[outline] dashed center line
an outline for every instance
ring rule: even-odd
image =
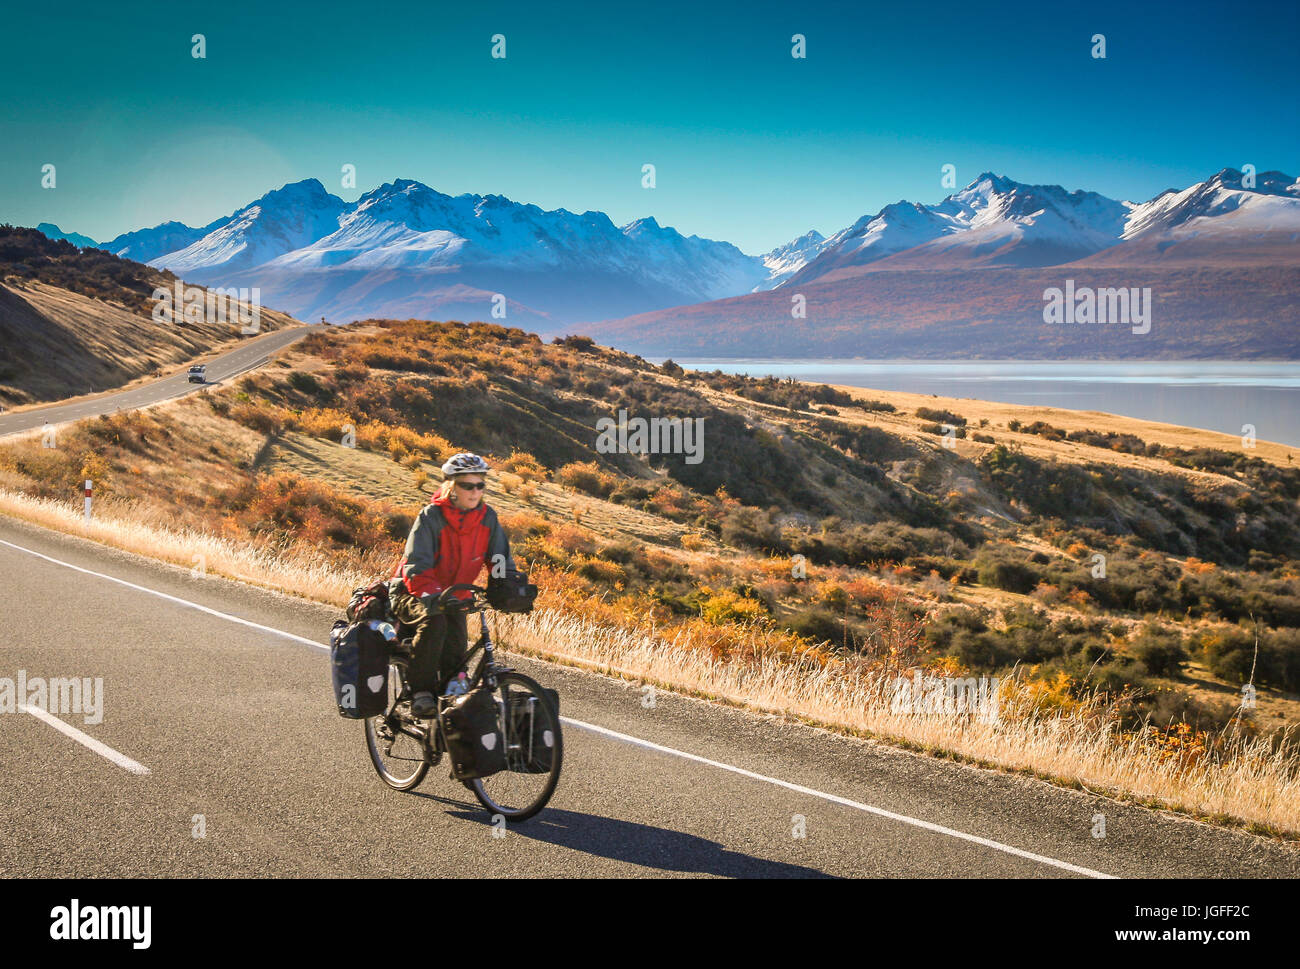
[[[141,764],[70,725],[41,708],[36,706],[18,705],[19,712],[25,712],[48,724],[84,746],[133,774],[146,775],[150,773],[149,769]]]

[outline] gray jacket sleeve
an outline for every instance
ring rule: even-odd
[[[436,505],[428,504],[418,514],[407,539],[405,550],[406,563],[403,572],[403,577],[408,578],[433,568],[436,562],[438,543],[438,534],[441,524],[441,514]]]

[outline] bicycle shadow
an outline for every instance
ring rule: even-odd
[[[417,790],[405,792],[413,796],[437,802],[445,806],[479,812],[478,820],[482,820],[481,813],[483,809],[475,799],[458,798]],[[455,812],[449,812],[458,817],[464,816]]]
[[[584,813],[547,808],[538,816],[508,828],[510,837],[520,836],[621,862],[667,871],[738,878],[835,878],[815,868],[762,858],[727,849],[718,842],[680,831]],[[468,811],[448,811],[451,816],[491,826],[491,820],[479,809]]]

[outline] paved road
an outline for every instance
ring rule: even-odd
[[[203,385],[189,383],[187,374],[181,373],[132,388],[83,400],[51,404],[14,413],[0,413],[0,436],[38,429],[49,423],[56,425],[119,410],[130,410],[174,398],[201,389]],[[205,360],[209,384],[236,376],[265,363],[272,353],[297,341],[310,332],[310,327],[300,326],[273,331],[256,337],[222,354]]]
[[[549,809],[495,839],[486,812],[439,766],[414,794],[383,787],[369,765],[360,725],[334,713],[323,638],[335,614],[332,609],[152,562],[0,518],[0,582],[6,590],[6,637],[0,651],[0,675],[103,677],[103,722],[68,713],[57,718],[80,737],[22,711],[0,717],[0,876],[376,875],[745,876],[1300,877],[1300,853],[1262,840],[1021,778],[939,761],[661,692],[653,710],[642,707],[640,690],[610,678],[516,658],[518,666],[561,691],[566,743],[565,773]],[[1106,838],[1091,837],[1095,814],[1106,815]],[[806,838],[792,837],[795,815],[806,817]],[[195,815],[203,815],[207,837],[194,838]]]

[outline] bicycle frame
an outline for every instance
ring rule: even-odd
[[[468,666],[471,657],[482,648],[483,656],[470,681],[470,689],[476,688],[484,682],[495,693],[498,684],[497,675],[512,671],[511,667],[500,666],[496,663],[494,648],[487,619],[487,604],[480,599],[485,593],[479,586],[459,584],[448,588],[438,597],[437,604],[444,614],[463,611],[468,615],[478,613],[480,621],[480,635],[476,643],[466,652],[462,665]],[[435,763],[447,746],[441,735],[442,725],[440,715],[433,718],[434,730],[412,725],[419,722],[398,715],[395,710],[400,703],[410,698],[410,689],[405,677],[412,657],[403,648],[393,656],[393,665],[397,667],[402,678],[402,687],[385,716],[389,729],[397,731],[420,742],[424,746],[429,763]],[[472,605],[462,609],[447,598],[459,590],[473,590]],[[501,710],[502,722],[505,718],[504,704],[498,697],[496,701]],[[435,734],[439,741],[436,749],[433,744]]]
[[[504,772],[535,776],[516,785],[508,776],[501,784],[483,779],[471,763],[459,763],[459,757],[451,765],[451,778],[466,786],[487,810],[513,820],[527,820],[542,810],[549,801],[558,782],[563,753],[558,711],[545,688],[529,677],[499,663],[486,611],[494,606],[481,587],[458,584],[444,591],[437,601],[424,600],[428,614],[449,613],[479,614],[479,636],[456,665],[467,672],[475,653],[482,652],[469,683],[473,691],[488,690],[488,697],[476,696],[468,701],[494,707],[505,758],[504,767],[494,763],[488,777]],[[400,791],[413,790],[449,750],[444,721],[460,699],[445,694],[438,698],[436,714],[418,719],[409,707],[414,697],[408,677],[415,656],[409,627],[399,623],[399,641],[390,648],[389,661],[392,668],[389,690],[391,700],[385,713],[366,722],[366,739],[371,760],[384,783]],[[394,754],[394,743],[405,738],[418,745],[417,749]],[[461,616],[457,615],[456,641],[459,645]],[[459,590],[472,590],[473,594],[459,599]],[[478,756],[467,749],[465,755],[471,762]],[[484,747],[493,749],[485,733]],[[547,720],[539,722],[539,713],[547,715]]]

